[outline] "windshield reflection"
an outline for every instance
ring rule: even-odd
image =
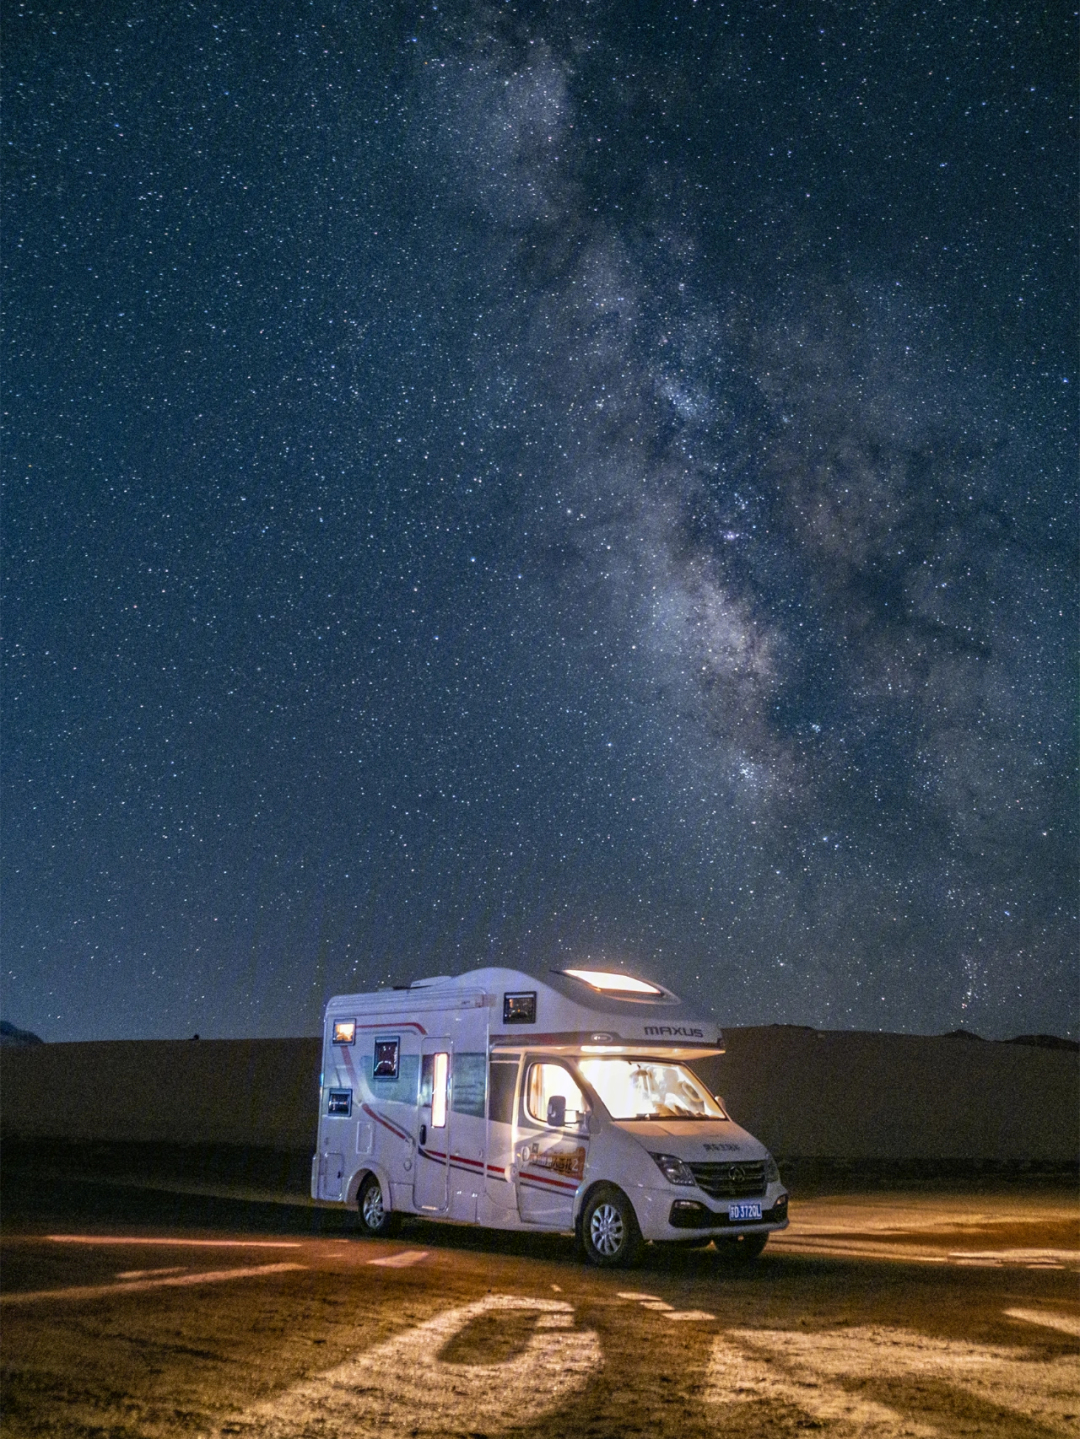
[[[723,1120],[728,1117],[693,1072],[681,1064],[654,1060],[598,1057],[578,1060],[578,1066],[583,1077],[596,1091],[614,1120],[687,1119]]]

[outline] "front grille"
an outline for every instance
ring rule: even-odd
[[[739,1199],[764,1195],[766,1187],[764,1161],[744,1161],[746,1162],[688,1163],[697,1184],[706,1193],[714,1198]]]

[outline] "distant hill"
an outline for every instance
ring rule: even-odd
[[[1044,1034],[1035,1034],[1031,1035],[1021,1035],[1005,1042],[1011,1044],[1041,1048],[1080,1052],[1080,1041]]]
[[[1080,1041],[1047,1034],[1029,1034],[998,1042],[1008,1044],[1073,1052],[1080,1052]],[[961,1028],[942,1035],[943,1039],[986,1042],[983,1037],[975,1033]]]
[[[5,1020],[0,1020],[0,1046],[30,1046],[40,1045],[45,1042],[36,1034],[27,1030],[22,1030]]]
[[[736,1119],[782,1159],[882,1165],[882,1173],[900,1174],[899,1165],[996,1165],[1002,1173],[1036,1172],[1037,1166],[1075,1166],[1080,1149],[1080,1065],[1069,1041],[1046,1044],[778,1027],[725,1028],[726,1053],[694,1063],[712,1094],[722,1094]],[[320,1039],[120,1041],[6,1045],[0,1053],[1,1120],[4,1140],[74,1140],[112,1143],[255,1147],[312,1152],[316,1144],[320,1097]]]

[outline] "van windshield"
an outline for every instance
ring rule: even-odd
[[[577,1062],[581,1074],[596,1091],[614,1120],[695,1119],[722,1120],[727,1118],[720,1106],[691,1071],[682,1065],[655,1060],[615,1058],[583,1058]]]

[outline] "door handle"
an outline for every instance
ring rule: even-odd
[[[426,1144],[427,1134],[427,1127],[425,1123],[420,1124],[419,1137],[419,1142],[420,1146],[424,1146]]]

